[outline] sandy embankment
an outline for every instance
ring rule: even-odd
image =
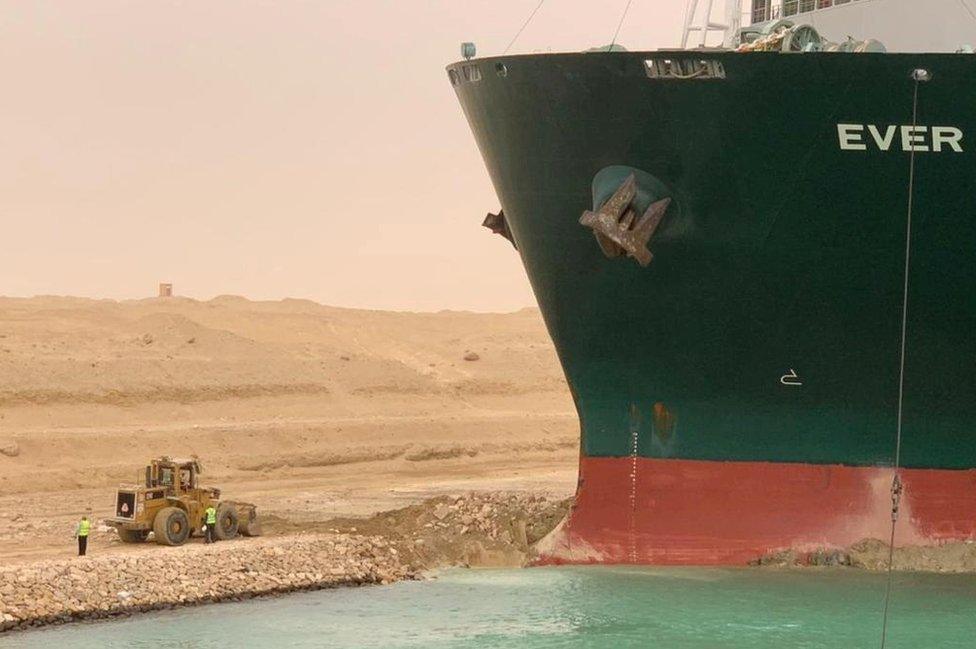
[[[199,456],[205,466],[204,483],[222,488],[227,497],[256,503],[267,521],[265,542],[287,545],[301,533],[329,533],[331,518],[367,516],[443,495],[471,491],[539,493],[561,501],[575,489],[579,428],[562,373],[537,310],[488,315],[465,313],[410,314],[338,309],[298,300],[265,303],[227,296],[207,302],[177,299],[118,302],[64,298],[0,299],[0,565],[5,569],[52,561],[74,562],[73,524],[86,511],[99,518],[111,515],[115,487],[138,481],[145,461],[155,455]],[[154,545],[123,545],[111,533],[93,536],[90,562],[137,555],[142,560],[181,555]],[[477,353],[477,361],[463,361],[469,351]]]

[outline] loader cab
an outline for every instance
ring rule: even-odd
[[[174,494],[186,493],[197,488],[198,476],[201,471],[200,463],[195,460],[175,460],[165,457],[153,461],[145,468],[145,484],[147,488],[162,488]]]

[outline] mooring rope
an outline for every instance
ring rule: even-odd
[[[615,44],[621,28],[623,24],[631,4],[633,0],[627,0],[625,7],[618,23],[610,44],[607,49],[607,52],[612,51],[612,48]]]
[[[506,54],[533,18],[544,3],[545,0],[540,0],[539,2],[522,25],[518,30],[504,50],[502,55]]]
[[[886,645],[890,602],[893,583],[893,567],[895,532],[898,519],[902,485],[899,473],[902,438],[906,348],[907,332],[907,320],[909,304],[909,287],[914,187],[915,167],[915,146],[911,147],[910,153],[904,261],[903,294],[900,348],[900,360],[896,434],[894,465],[894,475],[891,488],[892,507],[891,516],[891,526],[887,564],[887,578],[885,591],[880,648],[885,649]],[[929,79],[929,72],[918,69],[911,72],[914,82],[912,116],[912,134],[917,126],[919,83]]]
[[[976,16],[966,0],[959,0],[961,5],[973,20],[976,20]]]

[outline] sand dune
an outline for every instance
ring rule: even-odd
[[[240,298],[220,297],[205,303],[181,298],[119,302],[66,298],[0,299],[0,389],[4,404],[74,402],[190,401],[291,393],[427,394],[457,391],[473,394],[488,392],[500,394],[563,391],[562,377],[536,309],[503,315],[448,312],[433,314],[391,313],[331,308],[305,301],[253,302]],[[481,358],[476,363],[462,360],[467,351],[476,351]]]
[[[16,449],[0,460],[0,559],[71,551],[62,536],[78,512],[89,508],[106,515],[117,483],[135,481],[146,458],[159,454],[201,456],[208,480],[280,517],[306,521],[333,514],[362,514],[460,488],[528,487],[568,494],[574,485],[578,424],[557,360],[537,309],[508,314],[440,313],[396,313],[334,308],[303,300],[256,302],[233,295],[202,302],[183,298],[113,301],[64,297],[0,298],[0,449]]]

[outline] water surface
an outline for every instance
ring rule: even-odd
[[[401,583],[385,587],[352,588],[297,594],[279,598],[168,611],[115,621],[79,624],[0,636],[0,649],[45,647],[153,649],[251,647],[298,648],[386,648],[409,647],[440,648],[634,647],[672,649],[753,649],[878,647],[885,576],[851,571],[780,571],[739,569],[576,567],[521,570],[459,570],[442,573],[434,581]],[[898,575],[895,583],[888,648],[900,649],[976,647],[976,577],[948,575]]]

